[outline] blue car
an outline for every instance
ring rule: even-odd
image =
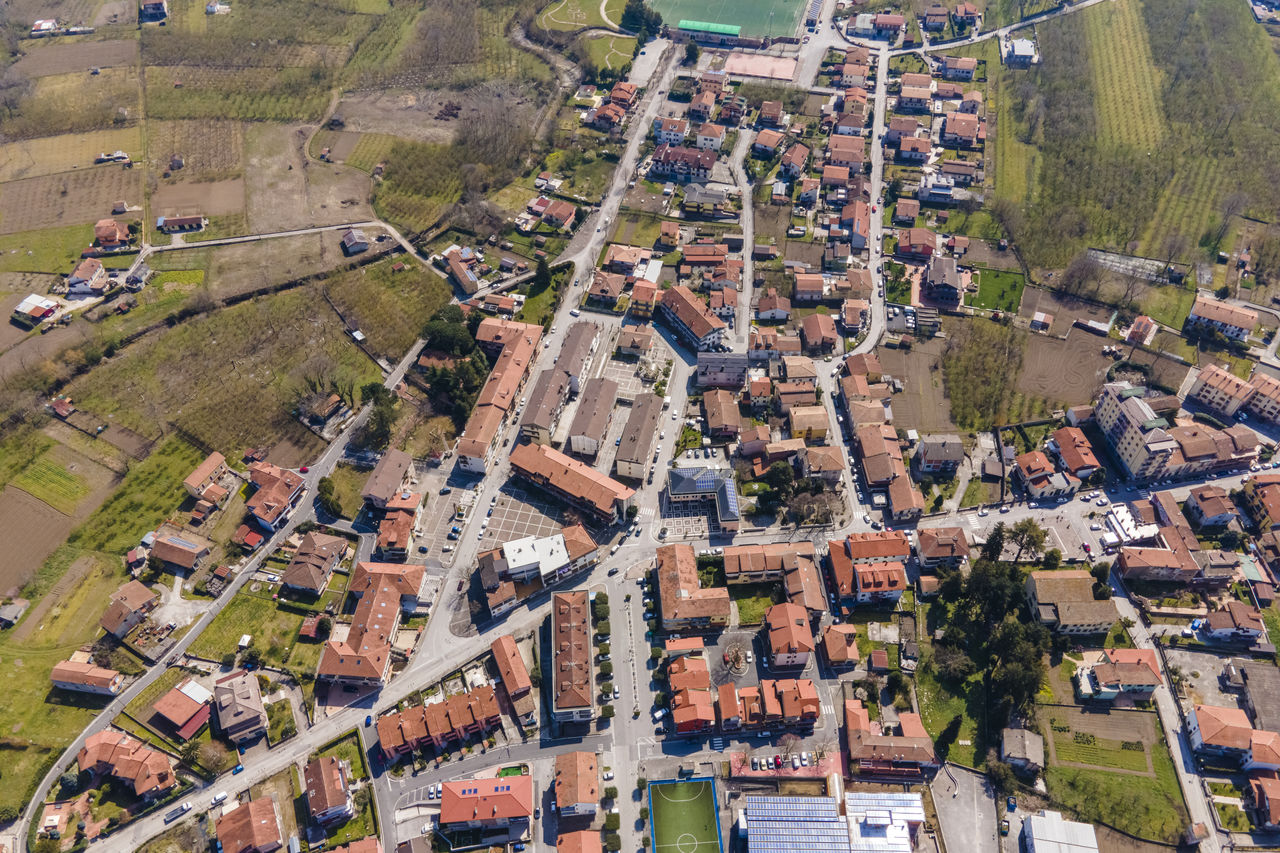
[[[368,727],[372,725],[373,719],[371,715],[366,715],[365,726]]]
[[[231,775],[235,775],[241,773],[244,769],[243,764],[237,764],[233,770]]]

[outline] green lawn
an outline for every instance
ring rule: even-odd
[[[0,272],[18,271],[66,274],[70,272],[79,258],[82,250],[90,245],[93,239],[93,229],[87,224],[22,232],[0,236]]]
[[[555,0],[541,11],[536,19],[537,26],[547,30],[569,32],[592,27],[608,27],[610,22],[615,26],[620,23],[623,5],[622,0],[609,0],[605,7],[608,22],[600,15],[600,3],[595,0]]]
[[[368,794],[372,793],[366,789],[361,796],[359,792],[355,798],[357,809],[356,815],[344,824],[326,829],[327,840],[330,845],[336,846],[374,834],[375,830],[373,811]],[[369,776],[368,768],[360,748],[355,731],[335,742],[311,757],[316,758],[332,755],[349,764],[353,781],[368,780]]]
[[[975,675],[965,682],[962,693],[957,694],[937,680],[930,668],[920,667],[916,674],[917,693],[922,719],[926,729],[941,749],[945,749],[949,760],[970,767],[978,767],[985,755],[985,748],[977,715],[983,714],[981,675]]]
[[[279,668],[288,664],[303,618],[301,614],[278,608],[274,602],[263,593],[256,594],[245,589],[232,599],[191,646],[191,652],[197,656],[218,660],[225,654],[235,652],[241,635],[249,634],[252,639],[252,646],[261,652],[265,663]]]
[[[293,715],[290,701],[286,698],[266,705],[266,710],[268,718],[268,743],[273,746],[296,735],[297,731],[296,724]]]
[[[1165,742],[1161,740],[1148,746],[1156,775],[1155,779],[1105,770],[1091,770],[1053,766],[1046,769],[1045,775],[1051,800],[1086,821],[1100,821],[1140,837],[1172,843],[1177,840],[1188,819],[1178,782]]]
[[[1141,305],[1143,312],[1158,322],[1176,329],[1180,328],[1188,316],[1195,297],[1194,290],[1171,285],[1162,287],[1152,287],[1148,289]]]
[[[979,291],[966,296],[966,303],[974,307],[1016,313],[1020,304],[1025,283],[1024,277],[1019,273],[984,268],[977,271]]]
[[[623,68],[631,63],[636,42],[635,38],[623,36],[599,36],[582,39],[587,54],[596,68],[614,70]]]
[[[737,603],[740,623],[752,625],[762,623],[766,612],[771,605],[783,602],[784,596],[780,584],[735,584],[728,587],[731,598]]]
[[[1222,823],[1228,830],[1235,832],[1250,832],[1253,827],[1246,813],[1238,806],[1222,803],[1213,803],[1218,813]]]
[[[342,516],[348,519],[354,519],[363,505],[362,490],[370,474],[369,470],[361,470],[349,465],[339,464],[334,469],[329,478],[333,481],[335,489],[335,496],[342,508]]]

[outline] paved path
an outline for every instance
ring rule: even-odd
[[[730,167],[742,201],[740,222],[743,239],[743,257],[742,290],[740,294],[734,337],[741,349],[745,350],[748,343],[752,317],[752,305],[754,293],[753,253],[754,239],[754,206],[752,200],[752,187],[745,170],[745,162],[756,134],[747,128],[740,128],[734,148],[730,155]]]

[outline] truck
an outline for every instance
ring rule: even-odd
[[[192,809],[192,803],[188,801],[179,805],[165,814],[164,819],[165,824],[171,823],[179,818]]]

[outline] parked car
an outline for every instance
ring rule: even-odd
[[[1002,819],[1000,823],[1000,836],[1007,836],[1010,831],[1010,822],[1006,819]]]
[[[774,755],[774,769],[780,769],[782,765],[782,759],[781,755]]]
[[[793,769],[797,769],[801,766],[800,759],[799,755],[793,754],[791,757],[791,764]]]

